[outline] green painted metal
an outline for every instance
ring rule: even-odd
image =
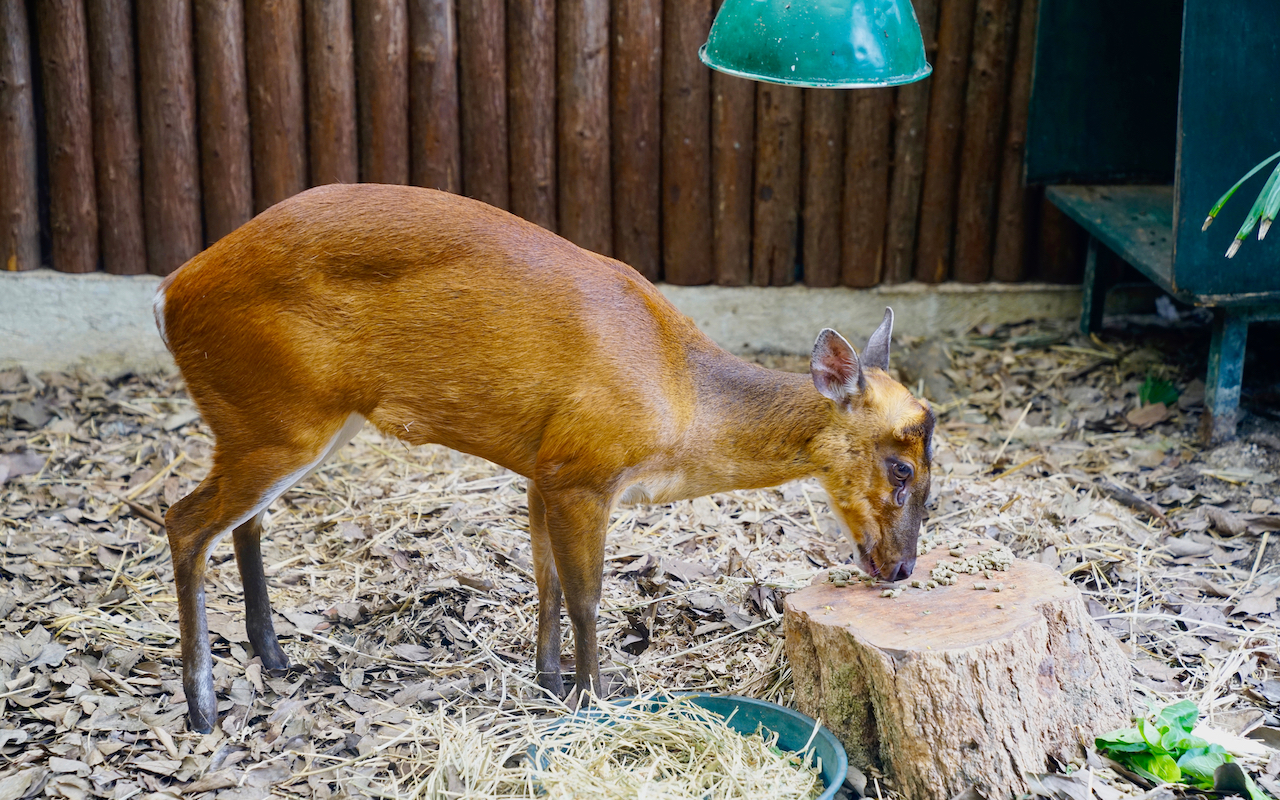
[[[1098,239],[1091,235],[1088,239],[1082,291],[1082,310],[1079,330],[1086,335],[1100,332],[1102,328],[1106,294],[1110,287],[1109,283],[1100,272],[1098,265]]]
[[[1280,148],[1280,80],[1280,23],[1276,0],[1232,0],[1229,13],[1218,0],[1187,0],[1182,43],[1182,85],[1178,135],[1179,150],[1176,179],[1174,284],[1179,290],[1198,295],[1206,305],[1280,300],[1280,241],[1273,241],[1274,233],[1262,242],[1251,240],[1229,262],[1224,257],[1251,205],[1248,199],[1228,203],[1208,232],[1202,230],[1203,220],[1218,198],[1255,164]],[[1258,175],[1242,189],[1248,196],[1256,192],[1267,176]]]
[[[1026,162],[1028,184],[1173,183],[1175,160],[1182,4],[1181,0],[1040,0],[1035,65],[1028,120]]]
[[[1108,287],[1097,266],[1097,245],[1109,247],[1169,293],[1191,304],[1214,307],[1202,437],[1216,443],[1233,434],[1239,405],[1248,325],[1255,321],[1280,319],[1280,247],[1269,241],[1250,243],[1229,260],[1224,257],[1251,208],[1245,202],[1224,208],[1214,226],[1202,232],[1203,221],[1225,189],[1276,148],[1280,134],[1280,82],[1259,77],[1280,75],[1280,36],[1275,0],[1184,0],[1180,5],[1166,0],[1041,0],[1027,157],[1028,181],[1115,184],[1136,178],[1172,181],[1172,186],[1093,185],[1048,187],[1046,197],[1091,233],[1081,328],[1089,333],[1100,327],[1102,302]],[[1170,82],[1170,54],[1176,54],[1177,82]]]
[[[1050,186],[1046,191],[1046,197],[1068,216],[1087,230],[1103,245],[1131,264],[1166,291],[1174,292],[1172,277],[1173,251],[1173,188],[1169,186],[1125,185],[1088,185],[1084,186]],[[1178,298],[1190,303],[1196,301],[1193,295]]]
[[[1205,405],[1207,410],[1201,421],[1201,436],[1209,443],[1215,443],[1233,436],[1237,420],[1248,326],[1248,321],[1226,309],[1217,309],[1212,330],[1206,379]]]
[[[732,75],[778,84],[828,88],[859,88],[897,85],[921,80],[930,74],[918,21],[909,0],[724,0],[713,24],[707,43],[699,50],[700,59],[710,67]]]

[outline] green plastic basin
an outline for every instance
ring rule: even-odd
[[[845,780],[848,768],[847,754],[838,739],[823,725],[814,736],[815,720],[797,711],[770,702],[739,696],[692,693],[676,693],[667,698],[652,698],[642,702],[650,709],[656,709],[669,699],[685,699],[728,720],[729,727],[744,735],[752,735],[760,728],[778,734],[777,747],[783,751],[808,754],[811,750],[821,761],[820,776],[825,789],[816,800],[831,800]],[[601,718],[603,722],[608,719],[597,709],[587,708],[574,713],[573,718]],[[545,769],[547,765],[545,758],[539,758],[538,745],[530,745],[527,756]],[[553,732],[563,720],[551,726]],[[812,735],[812,744],[805,748]]]

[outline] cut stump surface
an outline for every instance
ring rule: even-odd
[[[821,573],[810,587],[788,596],[785,606],[786,648],[793,670],[798,709],[823,721],[845,745],[852,765],[885,770],[904,797],[947,800],[972,785],[986,798],[1007,798],[1026,791],[1023,772],[1045,772],[1050,755],[1064,760],[1079,754],[1082,740],[1130,722],[1130,665],[1117,643],[1090,618],[1078,590],[1057,572],[1039,563],[1014,559],[1007,570],[984,575],[957,574],[955,583],[930,590],[909,588],[895,598],[881,597],[884,585],[834,585]],[[926,581],[940,561],[956,562],[946,546],[920,556],[913,577]],[[965,542],[966,556],[1000,546],[989,539]]]

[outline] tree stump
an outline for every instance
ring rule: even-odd
[[[851,765],[885,771],[905,798],[948,800],[972,785],[984,798],[1007,798],[1026,791],[1023,772],[1044,772],[1050,756],[1065,760],[1080,753],[1081,741],[1130,722],[1130,664],[1115,641],[1092,621],[1077,589],[1057,572],[1039,563],[1014,559],[1006,571],[956,577],[956,583],[931,589],[908,588],[895,598],[882,597],[884,585],[833,585],[822,572],[811,586],[785,599],[785,635],[799,710],[823,721],[845,745]],[[913,577],[926,582],[940,561],[955,563],[948,547],[939,546],[920,557]],[[991,540],[966,541],[967,556],[1000,546]]]

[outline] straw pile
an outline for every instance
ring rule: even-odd
[[[567,718],[540,739],[530,768],[532,777],[552,797],[622,800],[636,797],[677,800],[772,798],[776,800],[811,800],[824,791],[817,766],[777,748],[777,734],[758,731],[746,737],[728,726],[729,721],[686,700],[675,699],[649,709],[630,704],[602,704],[590,714]]]

